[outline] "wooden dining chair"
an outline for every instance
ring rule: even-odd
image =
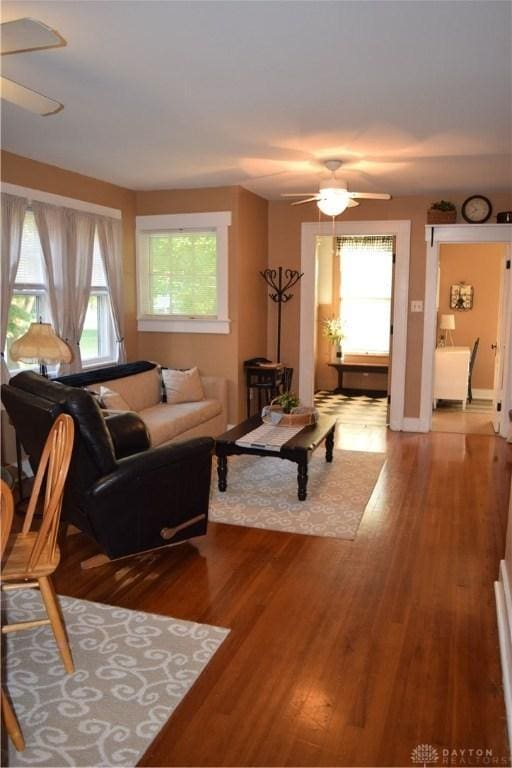
[[[3,554],[6,546],[12,524],[14,506],[12,492],[5,481],[1,480],[0,485],[0,555],[3,559]],[[13,743],[17,751],[22,751],[26,748],[23,735],[14,711],[11,705],[7,694],[2,685],[1,692],[1,713],[3,722],[7,732]]]
[[[50,624],[66,671],[72,674],[74,666],[63,618],[50,576],[57,568],[60,558],[57,540],[64,488],[72,453],[74,434],[74,424],[71,416],[62,413],[56,419],[49,433],[41,456],[21,533],[11,534],[8,540],[5,560],[1,571],[2,590],[39,588],[48,618],[31,620],[2,625],[2,633],[6,633]],[[41,501],[41,523],[38,531],[31,531],[35,510]]]

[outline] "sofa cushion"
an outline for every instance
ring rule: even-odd
[[[161,400],[161,381],[159,368],[155,367],[154,369],[134,375],[102,382],[101,386],[106,387],[114,391],[124,399],[128,405],[128,409],[138,412],[150,407],[157,405]],[[99,392],[100,390],[100,384],[89,385],[89,389],[93,388]]]
[[[203,400],[198,402],[173,404],[163,403],[144,410],[138,414],[145,423],[150,434],[151,446],[157,446],[169,441],[184,432],[207,421],[221,413],[222,407],[220,402],[216,400]]]
[[[99,392],[100,406],[105,409],[109,410],[124,411],[132,410],[124,398],[117,392],[101,384]]]
[[[162,369],[162,377],[166,391],[167,403],[172,404],[187,403],[196,402],[204,400],[204,393],[197,366],[187,370]]]

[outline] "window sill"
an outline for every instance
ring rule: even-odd
[[[199,334],[230,334],[230,320],[210,319],[186,319],[152,318],[142,317],[137,320],[137,331],[148,332],[196,333]]]

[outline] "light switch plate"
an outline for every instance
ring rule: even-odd
[[[411,303],[411,313],[419,313],[423,312],[423,301],[421,300],[412,300]]]

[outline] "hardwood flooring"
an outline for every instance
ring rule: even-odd
[[[429,744],[438,749],[491,749],[497,765],[509,764],[493,585],[504,550],[508,488],[510,482],[512,447],[499,439],[482,435],[393,433],[381,428],[339,427],[338,448],[387,451],[387,460],[354,542],[211,524],[207,537],[167,551],[83,572],[78,562],[96,551],[82,534],[68,537],[55,581],[59,593],[231,628],[229,637],[143,757],[140,766],[411,766],[411,751],[417,744]]]

